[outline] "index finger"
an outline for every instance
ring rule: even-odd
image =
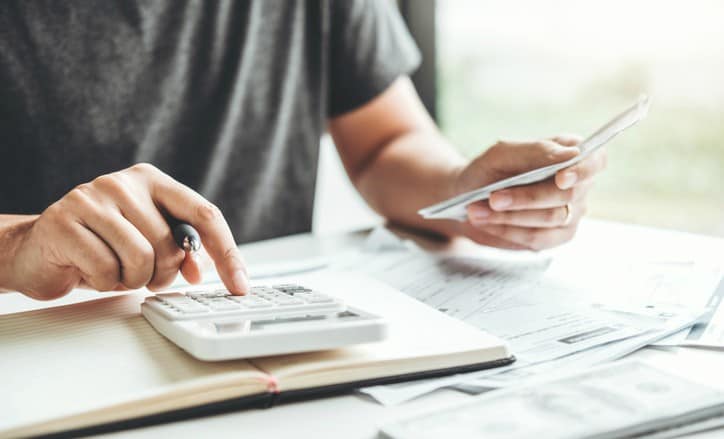
[[[248,291],[249,287],[245,265],[229,227],[218,207],[205,199],[201,195],[167,175],[159,171],[153,179],[150,189],[153,200],[177,220],[188,222],[198,231],[204,246],[215,265],[221,279],[232,294],[244,294]]]
[[[555,178],[556,185],[561,189],[569,189],[575,184],[589,180],[596,174],[604,169],[606,165],[607,158],[605,149],[602,148],[580,162],[567,168],[561,170],[556,173]]]

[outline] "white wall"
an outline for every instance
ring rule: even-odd
[[[349,180],[344,170],[334,145],[329,136],[324,136],[321,142],[318,174],[313,217],[313,232],[319,234],[325,234],[368,227],[382,222],[381,217],[372,211],[358,193]]]

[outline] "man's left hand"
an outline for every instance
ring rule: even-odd
[[[604,148],[577,164],[560,171],[552,178],[538,183],[506,189],[492,193],[489,200],[473,203],[467,207],[468,217],[463,226],[462,233],[478,243],[502,248],[540,250],[556,246],[570,240],[574,235],[580,220],[586,210],[586,197],[592,185],[593,177],[606,167],[606,154]],[[561,135],[548,140],[524,142],[512,141],[500,141],[474,160],[459,174],[456,185],[458,192],[462,193],[523,172],[571,159],[580,152],[575,146],[580,142],[579,136]]]

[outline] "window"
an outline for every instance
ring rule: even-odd
[[[609,168],[598,178],[589,205],[591,216],[674,228],[724,236],[724,25],[724,3],[714,0],[694,0],[690,2],[643,0],[614,0],[603,2],[513,0],[507,1],[447,0],[437,2],[436,22],[437,66],[437,115],[443,131],[468,157],[477,154],[500,138],[534,138],[572,131],[585,136],[645,92],[653,96],[649,118],[609,144]]]

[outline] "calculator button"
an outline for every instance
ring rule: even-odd
[[[308,296],[307,301],[311,303],[330,303],[335,301],[331,298],[327,296],[316,294],[315,294]]]
[[[185,314],[195,314],[206,313],[210,311],[206,308],[199,305],[198,306],[192,305],[185,303],[174,303],[172,305],[175,311]]]
[[[184,295],[188,297],[192,297],[201,296],[207,294],[208,294],[208,292],[202,291],[186,291],[181,295]]]
[[[259,298],[246,296],[235,296],[230,298],[232,300],[236,302],[245,307],[252,308],[265,308],[270,307],[273,305],[265,300]]]
[[[285,293],[291,293],[302,290],[304,288],[297,285],[289,284],[280,284],[282,285],[277,285],[273,287],[275,289]]]
[[[191,299],[182,295],[175,296],[167,295],[163,295],[166,297],[159,297],[163,302],[173,307],[180,312],[188,314],[193,313],[204,313],[208,312],[208,309],[202,305]]]
[[[189,297],[196,299],[201,299],[223,297],[229,296],[231,294],[225,290],[220,290],[213,292],[190,292],[185,294]]]
[[[296,305],[304,304],[305,302],[301,300],[293,298],[280,298],[275,300],[275,303],[281,306],[285,306]]]
[[[240,305],[233,301],[222,298],[216,298],[218,299],[213,299],[209,301],[206,305],[210,308],[215,311],[219,311],[236,310],[240,309]]]
[[[240,296],[233,296],[226,289],[206,290],[197,290],[186,292],[161,293],[149,300],[149,304],[168,318],[172,320],[211,320],[215,318],[226,320],[238,318],[253,319],[274,317],[304,313],[314,314],[319,313],[336,312],[345,307],[342,303],[324,294],[308,288],[293,284],[281,284],[274,287],[262,286],[252,287],[248,295]]]
[[[157,294],[156,297],[157,298],[162,301],[169,298],[181,298],[186,296],[180,293],[160,293],[162,294]]]

